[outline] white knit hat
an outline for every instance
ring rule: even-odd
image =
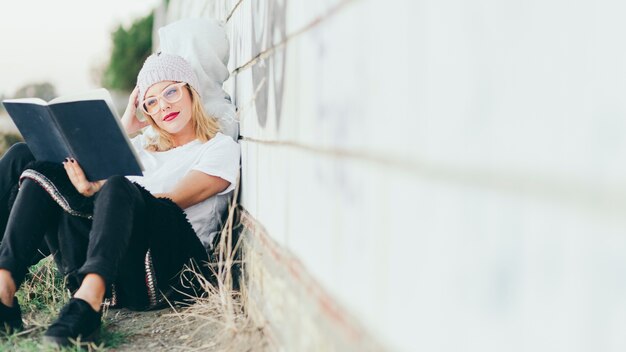
[[[169,81],[184,82],[188,84],[200,95],[198,79],[191,66],[185,59],[177,55],[162,53],[155,53],[148,57],[138,75],[137,80],[137,85],[139,88],[139,105],[143,104],[146,92],[154,84],[163,81]]]

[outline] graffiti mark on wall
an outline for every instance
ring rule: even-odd
[[[253,87],[261,87],[255,97],[255,106],[259,126],[266,127],[270,104],[275,107],[276,127],[280,126],[284,82],[285,62],[285,46],[276,49],[272,55],[262,60],[252,67],[252,73]],[[251,49],[254,54],[261,52],[286,39],[286,0],[252,0],[252,34]],[[272,88],[272,94],[270,94],[270,84]]]

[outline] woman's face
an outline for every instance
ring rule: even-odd
[[[187,129],[194,129],[190,122],[192,115],[192,103],[191,96],[185,85],[172,81],[162,81],[151,86],[146,92],[143,104],[149,103],[151,98],[156,98],[156,102],[152,99],[152,104],[157,104],[153,107],[156,109],[158,104],[158,109],[154,114],[150,115],[157,125],[162,129],[173,135],[183,132],[187,132]],[[177,87],[182,95],[179,100],[172,103],[167,100],[175,96]]]

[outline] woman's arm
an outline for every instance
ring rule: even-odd
[[[177,204],[180,208],[184,209],[200,202],[228,188],[230,182],[216,176],[209,175],[200,171],[193,170],[180,180],[171,192],[154,194],[155,197],[162,197],[169,198]],[[71,182],[82,195],[89,197],[98,192],[106,180],[102,180],[94,182],[89,182],[86,178],[82,169],[74,159],[68,158],[63,164]]]
[[[164,197],[169,198],[177,204],[180,208],[184,209],[196,204],[216,194],[225,190],[230,184],[230,182],[216,176],[209,175],[200,171],[193,170],[180,180],[171,192],[154,194],[155,197]]]
[[[149,123],[147,120],[143,121],[138,121],[136,114],[138,103],[138,94],[139,90],[138,87],[135,87],[131,94],[125,111],[123,116],[121,120],[122,125],[126,133],[130,136],[136,133],[143,128],[149,125]]]

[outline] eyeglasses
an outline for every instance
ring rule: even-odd
[[[159,95],[150,97],[145,99],[141,107],[143,111],[147,114],[152,115],[157,114],[160,108],[159,99],[162,99],[168,103],[172,104],[178,102],[182,98],[183,94],[183,87],[188,83],[182,82],[180,83],[172,84],[164,89]]]

